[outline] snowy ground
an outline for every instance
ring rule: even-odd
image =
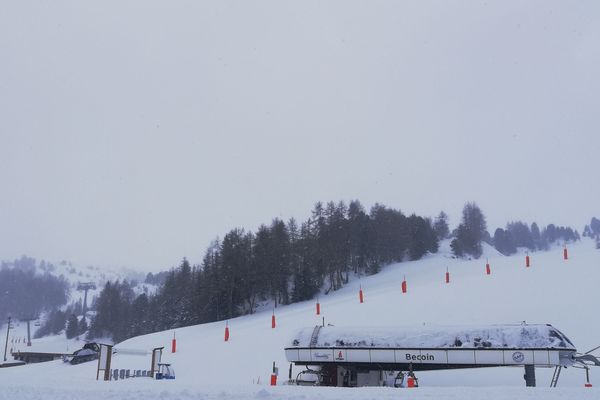
[[[58,335],[54,335],[36,339],[33,338],[35,331],[40,328],[35,326],[35,322],[32,322],[30,327],[31,331],[31,346],[27,346],[27,322],[16,321],[10,324],[14,327],[9,331],[8,352],[41,352],[64,353],[70,353],[82,347],[85,341],[77,339],[66,339],[65,333]],[[0,332],[0,341],[3,345],[6,338],[6,323]]]
[[[96,382],[96,363],[71,366],[56,362],[0,370],[0,399],[189,399],[235,399],[250,398],[283,399],[383,399],[401,396],[409,398],[487,399],[530,398],[535,399],[600,398],[600,389],[583,388],[584,371],[570,368],[563,372],[558,388],[549,390],[552,369],[536,369],[538,388],[524,388],[522,368],[500,368],[428,372],[419,373],[421,387],[416,389],[360,388],[356,389],[280,387],[272,388],[267,385],[273,360],[280,367],[280,382],[287,378],[288,365],[283,349],[299,329],[321,324],[321,317],[315,316],[315,301],[310,301],[276,309],[277,329],[271,329],[271,312],[265,312],[229,321],[232,336],[229,342],[223,341],[225,323],[221,322],[176,329],[178,353],[164,352],[163,361],[173,363],[177,374],[176,381],[162,382],[139,378],[116,382]],[[319,298],[325,322],[340,326],[371,326],[442,327],[446,325],[474,325],[508,323],[551,323],[569,337],[580,351],[586,351],[600,344],[600,320],[597,316],[598,286],[600,279],[600,253],[591,241],[585,240],[569,247],[569,261],[562,260],[562,247],[531,254],[531,268],[524,267],[524,254],[504,258],[489,247],[485,249],[492,268],[492,276],[485,276],[485,259],[468,261],[451,259],[446,243],[439,253],[419,261],[392,265],[377,275],[355,281],[339,292]],[[119,345],[121,349],[149,351],[153,347],[163,346],[169,351],[173,330],[130,339]],[[112,368],[149,369],[151,356],[130,355],[122,353],[114,356]],[[600,386],[600,369],[590,372],[593,386]],[[401,294],[400,284],[405,274],[408,282],[408,294]],[[358,302],[358,284],[364,289],[365,304]],[[447,266],[451,274],[451,284],[443,283]],[[294,376],[301,370],[294,367]]]
[[[333,400],[395,400],[399,398],[414,399],[424,399],[473,400],[477,399],[496,400],[535,399],[553,400],[574,399],[598,399],[600,395],[599,389],[569,388],[552,389],[548,388],[523,388],[489,387],[482,388],[462,387],[406,389],[399,393],[400,389],[384,388],[317,388],[290,386],[264,387],[253,385],[211,385],[183,388],[172,382],[168,384],[151,382],[143,384],[125,384],[121,383],[96,384],[76,389],[51,386],[24,387],[14,386],[2,387],[0,399],[4,400],[15,399],[92,400],[100,399],[107,400],[127,399],[132,400],[243,400],[248,399],[271,400],[305,400],[310,399]]]

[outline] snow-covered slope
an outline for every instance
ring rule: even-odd
[[[11,322],[12,328],[9,333],[7,352],[10,354],[12,352],[40,352],[63,353],[70,353],[82,347],[85,342],[79,339],[67,339],[64,333],[56,335],[50,335],[37,339],[33,339],[35,331],[40,328],[35,323],[39,321],[34,321],[30,324],[31,336],[31,346],[27,346],[27,323],[19,320]],[[6,324],[2,328],[0,344],[4,345],[6,338]]]
[[[145,275],[140,272],[125,268],[101,268],[97,266],[79,266],[67,261],[63,261],[56,263],[50,263],[43,260],[39,262],[31,258],[24,257],[13,262],[2,262],[3,266],[7,268],[27,268],[34,269],[37,274],[50,274],[57,277],[63,277],[68,284],[69,293],[67,303],[63,308],[64,310],[70,304],[77,302],[83,302],[84,292],[78,289],[78,283],[83,282],[90,282],[95,284],[96,288],[88,290],[88,309],[93,303],[94,299],[101,291],[107,281],[126,280],[136,283],[133,289],[136,294],[146,293],[151,294],[157,290],[157,286],[152,284],[144,283]],[[74,339],[66,339],[65,334],[51,335],[38,339],[34,339],[35,332],[39,329],[47,316],[43,312],[39,319],[31,322],[30,326],[32,346],[27,346],[27,322],[13,319],[12,328],[9,334],[7,352],[28,351],[67,353],[71,352],[82,347],[84,334]],[[0,329],[6,329],[5,321],[0,321]],[[7,333],[3,332],[1,336],[3,345]],[[90,322],[92,312],[88,316],[87,321]]]
[[[3,268],[22,268],[30,270],[34,270],[37,274],[48,274],[58,277],[63,277],[69,285],[69,303],[76,302],[82,300],[84,292],[77,290],[79,283],[89,282],[96,284],[96,289],[90,289],[88,292],[88,304],[91,304],[94,297],[98,295],[107,281],[126,280],[137,283],[134,289],[137,293],[153,293],[156,289],[155,285],[143,283],[145,277],[144,273],[123,267],[119,268],[102,267],[89,265],[87,266],[76,265],[71,262],[65,260],[55,263],[42,260],[38,262],[35,259],[24,256],[20,259],[12,261],[5,261],[1,262]]]
[[[55,264],[46,264],[46,268],[39,268],[55,276],[62,276],[66,279],[70,286],[70,302],[77,301],[83,298],[83,292],[76,289],[80,282],[90,282],[95,283],[97,289],[90,289],[88,293],[88,304],[91,304],[94,297],[98,295],[107,281],[126,280],[139,282],[143,282],[145,275],[137,271],[125,268],[110,268],[95,266],[79,266],[66,261]],[[140,284],[136,286],[136,292],[141,292],[145,290],[150,292],[154,290],[153,285]]]
[[[315,300],[275,309],[278,327],[271,329],[271,311],[229,320],[230,341],[223,341],[225,322],[218,322],[136,337],[121,343],[118,348],[148,351],[154,347],[165,346],[163,361],[174,364],[177,375],[176,381],[159,383],[140,378],[121,382],[95,383],[95,362],[73,367],[59,363],[32,365],[0,371],[0,381],[10,381],[15,393],[27,393],[27,387],[41,387],[58,383],[80,387],[93,384],[89,390],[98,390],[100,386],[123,392],[165,390],[165,397],[184,389],[190,395],[196,391],[208,390],[208,396],[231,392],[230,397],[254,396],[279,398],[299,396],[333,398],[350,397],[360,393],[372,398],[392,396],[388,389],[352,389],[348,391],[326,388],[292,388],[261,391],[253,387],[233,389],[229,385],[249,385],[268,382],[273,360],[281,368],[280,381],[287,377],[288,366],[283,350],[300,328],[321,324],[323,316],[326,323],[341,327],[374,326],[424,327],[442,329],[446,325],[482,325],[504,323],[551,323],[569,337],[580,351],[586,351],[600,344],[600,322],[597,311],[599,296],[597,291],[600,280],[600,252],[591,241],[585,240],[569,247],[569,260],[562,260],[562,247],[531,254],[531,268],[525,268],[524,253],[505,258],[486,246],[484,257],[478,260],[459,260],[451,257],[446,243],[438,254],[429,256],[422,260],[391,265],[375,276],[355,280],[342,290],[320,298],[322,316],[315,315]],[[419,388],[421,395],[454,398],[514,398],[527,389],[516,388],[505,391],[513,396],[489,396],[485,389],[447,389],[454,386],[524,387],[522,368],[489,369],[424,372],[418,374],[423,387],[444,387],[439,390]],[[536,388],[539,398],[571,398],[600,394],[595,387],[583,393],[584,374],[582,370],[568,369],[562,374],[559,388],[551,392]],[[113,357],[113,368],[149,369],[150,356],[130,355],[122,353]],[[549,386],[552,370],[537,369],[538,386]],[[170,343],[175,333],[177,340],[177,353],[170,354]],[[591,371],[592,383],[600,385],[600,371]],[[408,283],[408,293],[402,295],[401,282],[405,276]],[[491,264],[492,275],[485,275],[486,256]],[[360,305],[358,297],[359,285],[363,289],[365,301]],[[444,279],[447,267],[452,278],[448,285]],[[294,367],[294,376],[301,370]]]

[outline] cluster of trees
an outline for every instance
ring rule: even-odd
[[[67,319],[67,313],[58,309],[49,312],[46,316],[44,323],[36,330],[34,334],[34,338],[40,338],[49,335],[57,335],[64,331]]]
[[[451,248],[455,256],[461,257],[468,256],[472,256],[478,259],[482,253],[482,242],[489,237],[487,230],[487,226],[485,218],[479,207],[474,203],[467,203],[463,209],[461,222],[453,234],[454,238],[451,243]]]
[[[9,263],[3,262],[0,268],[0,326],[8,316],[24,319],[37,317],[41,312],[55,309],[67,303],[68,294],[68,284],[64,278],[54,276],[48,273],[40,274],[36,273],[35,259],[24,257]]]
[[[82,335],[88,330],[87,321],[83,316],[80,321],[77,316],[82,314],[82,301],[78,300],[77,302],[71,302],[68,306],[54,309],[46,313],[44,320],[40,327],[35,331],[34,338],[40,338],[49,335],[55,335],[60,334],[64,331],[68,339]]]
[[[113,282],[108,281],[94,303],[96,314],[92,319],[88,333],[88,338],[98,338],[111,337],[117,342],[138,334],[133,328],[136,323],[136,318],[141,318],[144,312],[134,312],[133,304],[135,297],[134,292],[130,283],[126,281],[120,282],[119,281]],[[139,297],[147,295],[144,294]]]
[[[150,272],[146,275],[146,277],[143,283],[151,284],[156,286],[160,286],[164,283],[169,272],[168,271],[164,271],[154,274]]]
[[[88,331],[88,325],[85,316],[82,316],[80,320],[75,314],[71,314],[67,321],[66,329],[65,332],[67,339],[71,339],[84,334]]]
[[[408,259],[415,260],[430,252],[437,252],[439,239],[448,236],[447,216],[441,213],[435,221],[415,215],[406,216],[400,211],[377,204],[367,213],[357,200],[347,205],[343,202],[316,203],[309,219],[299,224],[293,219],[286,222],[275,218],[269,226],[261,225],[255,233],[238,228],[227,233],[222,240],[216,240],[208,247],[201,265],[191,266],[185,258],[178,268],[170,271],[164,278],[164,283],[155,295],[134,296],[129,283],[125,282],[108,283],[100,294],[95,305],[97,313],[90,326],[89,338],[110,335],[116,340],[154,331],[231,318],[242,314],[253,313],[261,302],[272,302],[275,306],[309,299],[322,289],[326,292],[339,289],[349,281],[351,274],[372,274],[378,272],[383,265]]]
[[[586,237],[596,238],[596,239],[600,238],[600,220],[594,217],[591,220],[590,224],[585,226],[583,233],[583,236]]]
[[[557,226],[553,224],[549,224],[541,230],[535,221],[530,226],[523,222],[519,221],[508,223],[505,229],[497,228],[492,238],[487,231],[485,218],[479,207],[473,203],[467,203],[464,208],[461,222],[457,229],[453,232],[451,246],[454,255],[459,257],[470,256],[478,258],[482,255],[482,242],[492,245],[504,255],[510,255],[516,253],[519,246],[533,251],[538,250],[547,250],[551,244],[558,242],[572,242],[580,239],[578,232],[569,227]],[[596,220],[596,226],[600,235],[600,221]],[[589,232],[594,232],[590,227]]]
[[[559,242],[569,242],[576,241],[580,239],[578,232],[569,227],[556,226],[553,224],[549,224],[541,230],[535,222],[528,226],[526,223],[519,221],[508,223],[505,229],[497,228],[494,234],[493,243],[498,251],[505,255],[510,255],[517,252],[517,248],[521,247],[526,248],[532,251],[539,250],[547,250],[552,243]]]
[[[591,220],[590,224],[585,226],[583,233],[583,236],[586,237],[594,238],[596,241],[596,248],[600,250],[600,220],[594,217]]]

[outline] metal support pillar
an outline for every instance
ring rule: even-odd
[[[556,366],[554,371],[550,387],[556,387],[562,370],[562,366]]]
[[[79,282],[77,288],[78,291],[83,291],[84,295],[82,311],[84,318],[87,310],[87,301],[88,291],[91,289],[96,289],[96,287],[95,283],[91,282],[85,282],[83,283]]]
[[[87,310],[87,297],[89,288],[85,288],[84,291],[84,299],[82,309],[82,315],[85,317]]]
[[[527,387],[534,387],[536,386],[535,373],[535,366],[533,365],[526,365],[524,366],[525,372],[524,377],[526,384]]]
[[[7,352],[7,348],[9,336],[9,332],[11,328],[11,317],[8,317],[7,332],[5,346],[4,352],[4,356],[3,361],[6,362],[7,360],[7,356],[6,358]]]
[[[27,321],[27,345],[28,347],[32,345],[31,342],[30,328],[30,324],[31,320],[29,318]]]
[[[589,367],[585,367],[586,377],[586,382],[585,387],[591,387],[591,385],[589,375]]]

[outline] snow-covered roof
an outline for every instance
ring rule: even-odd
[[[411,328],[399,327],[395,328],[359,327],[343,327],[331,326],[308,328],[301,330],[294,338],[291,347],[311,347],[370,348],[494,348],[543,349],[556,349],[575,350],[574,346],[568,338],[551,325],[534,325],[520,324],[518,325],[459,326]]]

